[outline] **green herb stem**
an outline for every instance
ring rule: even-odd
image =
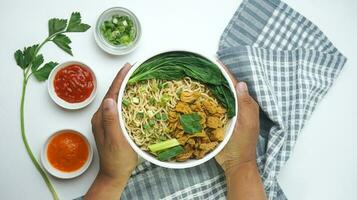
[[[58,200],[59,198],[52,184],[47,175],[44,171],[35,157],[27,141],[27,139],[25,131],[24,110],[25,98],[27,85],[29,76],[27,76],[27,73],[29,72],[24,72],[23,82],[22,91],[21,101],[20,108],[20,115],[21,131],[22,139],[25,146],[28,154],[31,160],[35,166],[36,168],[43,178],[47,186],[51,192],[52,193],[53,199]]]
[[[32,162],[44,180],[47,186],[52,194],[54,200],[58,200],[59,198],[47,174],[40,165],[39,162],[34,155],[28,143],[25,131],[24,108],[27,84],[29,79],[33,74],[38,81],[43,81],[47,80],[49,75],[51,71],[58,63],[52,61],[48,62],[43,65],[44,60],[42,54],[38,55],[39,51],[46,43],[51,41],[58,47],[67,53],[73,56],[70,45],[71,41],[64,33],[79,32],[84,32],[88,30],[90,26],[81,22],[81,16],[79,12],[73,12],[69,20],[63,19],[53,18],[49,20],[48,25],[48,29],[49,35],[42,43],[26,47],[25,46],[23,50],[19,49],[14,53],[14,57],[17,65],[23,70],[23,80],[21,101],[20,108],[20,119],[21,131],[22,139],[28,154]]]

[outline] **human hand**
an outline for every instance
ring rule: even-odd
[[[138,162],[138,157],[126,140],[122,133],[119,123],[117,101],[120,87],[124,78],[131,66],[130,64],[125,64],[121,70],[118,73],[112,83],[99,108],[92,118],[92,130],[95,140],[100,160],[100,169],[97,178],[104,179],[107,181],[114,183],[123,182],[128,180],[132,172],[135,168]]]
[[[229,141],[222,151],[215,157],[216,160],[221,166],[226,173],[231,170],[245,163],[249,163],[251,162],[256,163],[256,149],[257,141],[259,134],[259,106],[249,94],[248,89],[246,83],[242,82],[237,83],[234,80],[235,84],[235,88],[237,92],[238,106],[238,117],[236,125],[233,133]]]

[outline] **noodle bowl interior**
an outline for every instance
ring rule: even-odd
[[[146,151],[163,161],[176,161],[181,162],[190,159],[201,159],[208,153],[215,149],[218,144],[223,140],[228,119],[226,110],[217,100],[212,94],[207,86],[188,77],[182,79],[169,81],[163,80],[153,79],[141,81],[134,84],[127,84],[122,103],[122,111],[126,128],[130,136],[133,140],[141,149]]]

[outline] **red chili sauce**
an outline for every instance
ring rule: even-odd
[[[75,103],[82,102],[88,98],[91,94],[94,88],[93,77],[91,72],[86,68],[79,65],[70,65],[63,68],[58,71],[54,79],[54,88],[57,95],[59,97],[65,101],[71,103]]]
[[[84,138],[80,135],[75,132],[71,131],[65,131],[67,132],[60,133],[54,136],[49,143],[47,149],[47,157],[50,164],[55,168],[62,171],[67,172],[72,172],[77,170],[81,168],[86,162],[89,156],[88,146]]]

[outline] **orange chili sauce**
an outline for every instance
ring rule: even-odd
[[[89,149],[87,144],[84,138],[76,132],[69,130],[58,134],[53,137],[50,141],[47,148],[47,157],[50,164],[55,168],[61,171],[68,172],[72,172],[77,170],[81,168],[85,164],[88,159],[89,155]]]

